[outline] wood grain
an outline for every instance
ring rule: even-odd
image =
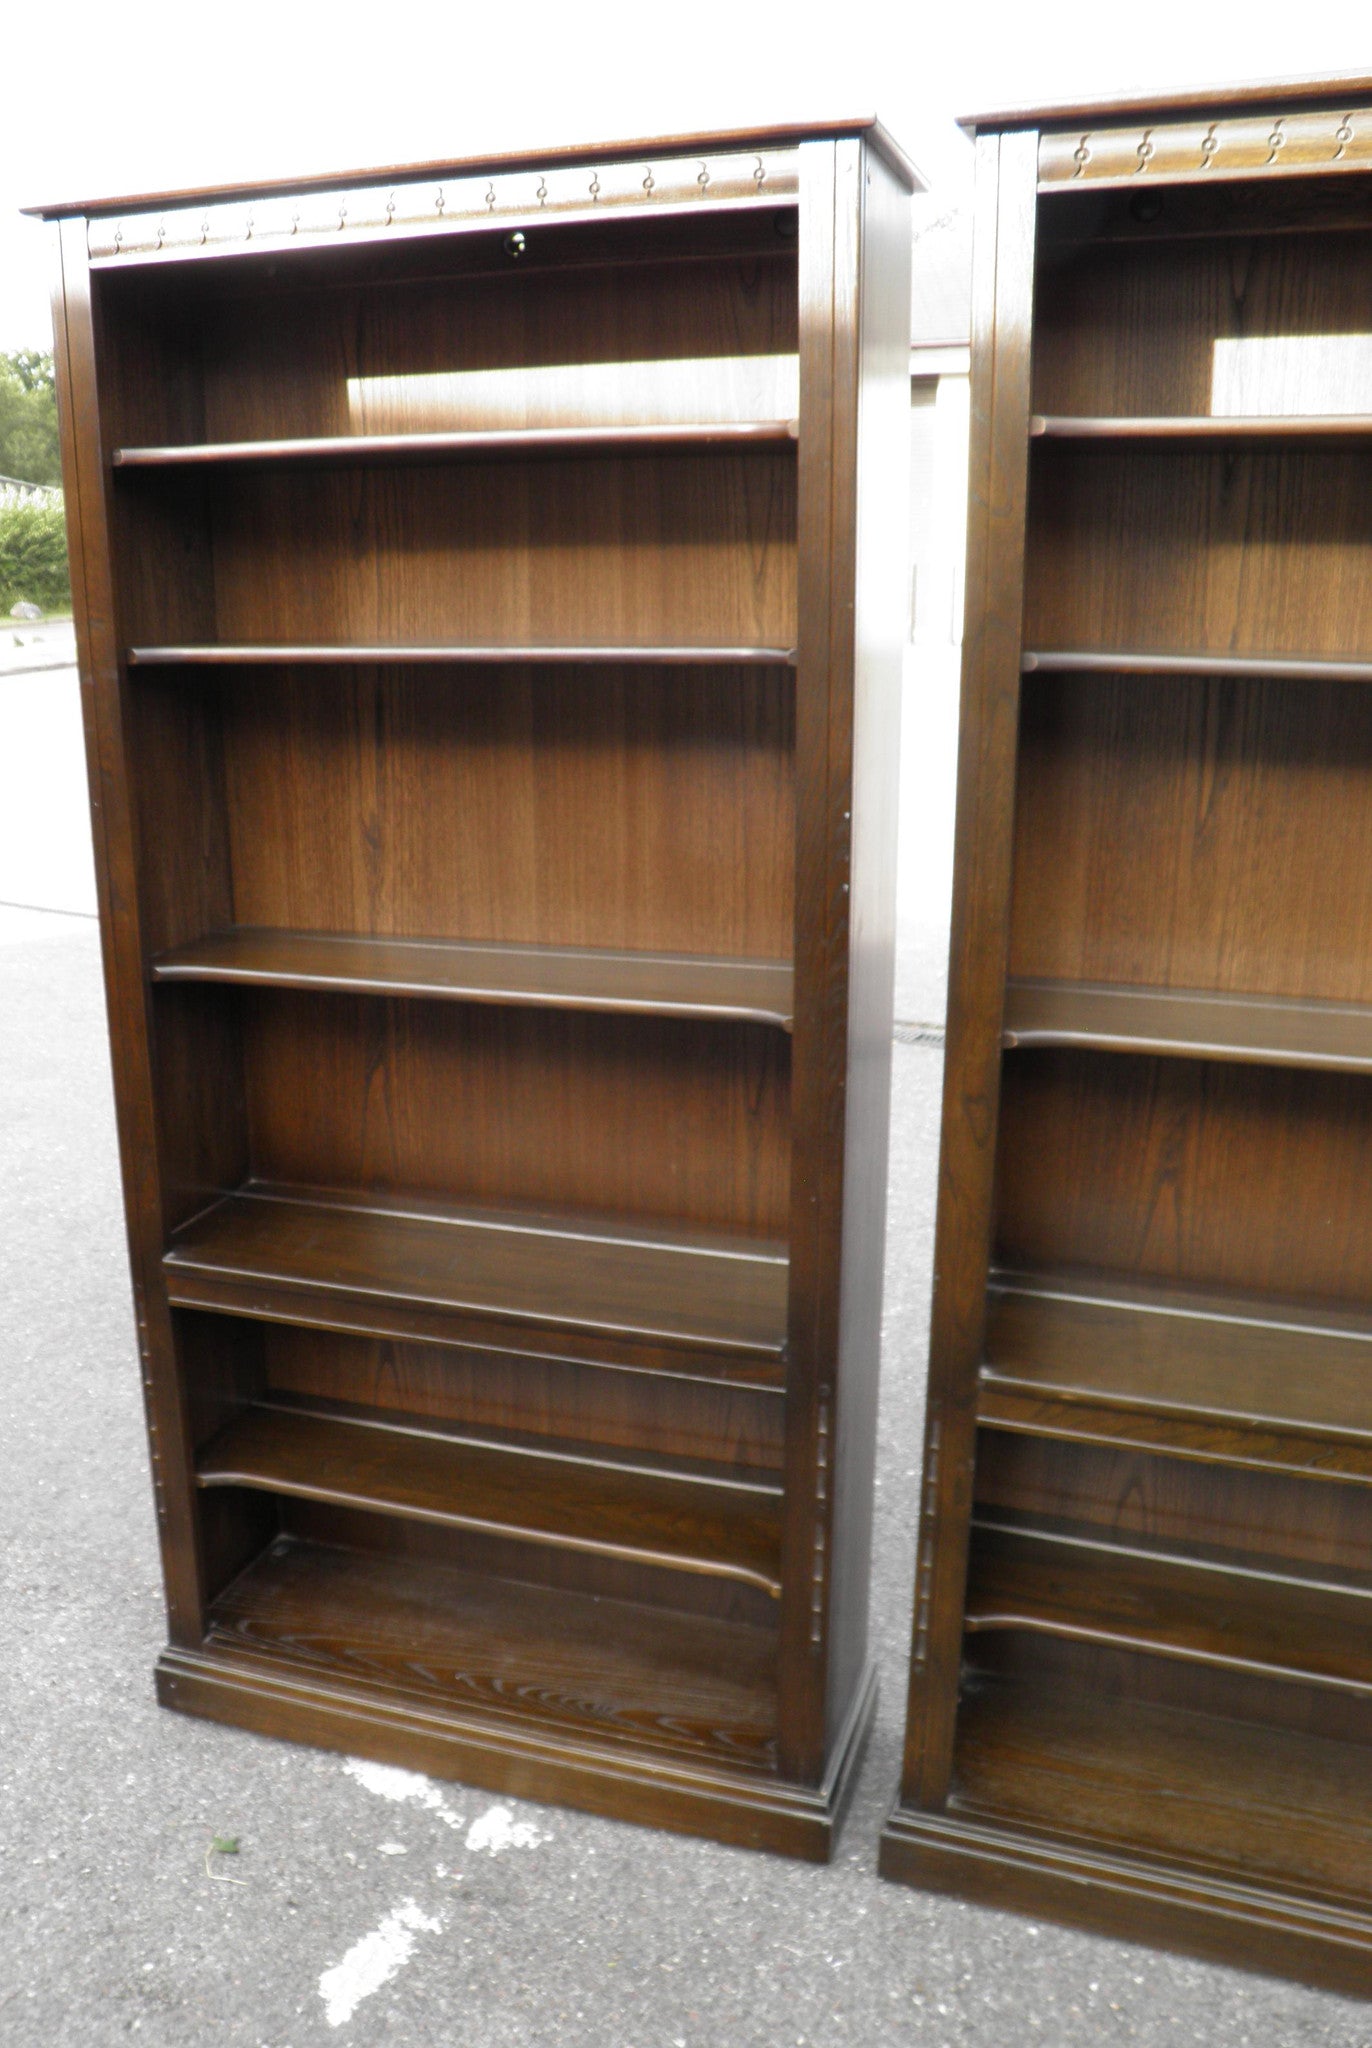
[[[479,1312],[565,1329],[592,1330],[775,1357],[783,1346],[786,1258],[776,1245],[719,1245],[611,1229],[573,1218],[539,1220],[502,1216],[446,1217],[242,1192],[221,1202],[178,1234],[164,1260],[169,1293],[182,1307],[227,1307],[251,1315],[257,1286],[266,1281],[292,1292],[301,1310],[341,1294],[363,1315],[368,1301],[400,1299],[439,1309],[454,1320]]]
[[[1360,1076],[1310,1071],[1050,1050],[1009,1055],[1002,1105],[998,1239],[1000,1262],[1013,1267],[1080,1267],[1189,1285],[1348,1305],[1365,1303],[1372,1281],[1372,1217],[1360,1198],[1372,1106]]]
[[[267,1403],[250,1407],[225,1426],[197,1458],[197,1478],[201,1487],[243,1487],[512,1536],[527,1542],[740,1581],[778,1597],[780,1484],[726,1482],[629,1469],[602,1455],[577,1457],[325,1414]]]
[[[1252,1879],[1259,1877],[1354,1904],[1367,1885],[1369,1825],[1362,1746],[1318,1742],[1181,1711],[989,1687],[968,1709],[959,1751],[959,1805],[964,1811],[1000,1815],[1081,1839],[1135,1843],[1140,1850]]]
[[[1142,1650],[1157,1656],[1245,1673],[1329,1686],[1364,1699],[1372,1697],[1372,1594],[1263,1573],[1236,1571],[1232,1566],[978,1521],[973,1528],[966,1621],[970,1632],[1021,1631]]]
[[[1366,456],[1350,449],[1244,449],[1219,453],[1044,442],[1035,468],[1024,635],[1029,647],[1139,648],[1159,651],[1360,656],[1372,648],[1372,604],[1362,570],[1372,530]]]
[[[1282,1312],[1271,1302],[1217,1295],[1185,1297],[1161,1288],[1112,1298],[1009,1278],[992,1295],[980,1410],[982,1424],[1240,1465],[1372,1480],[1372,1350],[1365,1336]]]
[[[404,1560],[289,1541],[273,1549],[216,1603],[209,1642],[349,1681],[448,1705],[463,1704],[495,1719],[527,1719],[602,1742],[630,1742],[768,1771],[773,1766],[775,1637],[764,1631],[702,1617],[680,1618],[667,1633],[658,1610],[487,1579],[431,1565],[419,1570]]]
[[[1225,1564],[1367,1590],[1366,1559],[1372,1536],[1372,1494],[1365,1485],[1325,1480],[1313,1485],[1304,1477],[1220,1464],[1207,1468],[1196,1460],[988,1430],[979,1441],[975,1512],[983,1519],[1033,1524],[1048,1531],[1106,1543],[1157,1548]]]
[[[618,1360],[603,1342],[580,1346],[565,1340],[544,1354],[479,1345],[439,1346],[372,1339],[235,1319],[230,1327],[247,1338],[261,1337],[264,1371],[260,1384],[280,1399],[345,1404],[351,1408],[438,1426],[595,1445],[627,1455],[691,1460],[720,1474],[774,1472],[780,1469],[783,1395],[779,1387],[729,1385],[696,1377],[679,1353],[637,1366]]]
[[[1007,983],[1003,1041],[1007,1049],[1064,1046],[1354,1072],[1372,1068],[1372,1011],[1357,1005],[1215,994],[1205,991],[1165,990],[1065,981],[1011,979]]]
[[[1372,825],[1362,794],[1372,754],[1372,704],[1363,691],[1330,684],[1156,678],[1143,687],[1126,678],[1043,678],[1026,687],[1021,742],[1011,971],[1014,976],[1359,1004],[1372,1000]]]
[[[632,1014],[689,1016],[790,1026],[792,975],[786,963],[616,952],[579,948],[483,946],[453,941],[365,939],[352,934],[317,934],[237,927],[203,936],[153,959],[154,981],[333,990],[361,994],[412,996]]]
[[[794,941],[793,683],[775,671],[705,670],[675,673],[647,670],[444,675],[361,669],[354,673],[290,670],[225,680],[223,706],[235,921],[243,925],[458,940],[789,959]]]
[[[1363,231],[1271,232],[1278,223],[1260,218],[1189,238],[1155,230],[1124,243],[1087,236],[1060,244],[1051,268],[1052,288],[1040,296],[1035,329],[1034,405],[1037,415],[1148,416],[1166,431],[1229,409],[1216,344],[1233,353],[1240,389],[1255,389],[1264,400],[1242,410],[1275,414],[1338,409],[1349,414],[1372,409],[1372,403],[1349,402],[1342,379],[1331,402],[1328,351],[1360,361],[1358,337],[1372,332],[1372,289],[1362,260]],[[1253,423],[1282,433],[1282,420]],[[1214,430],[1227,431],[1235,422],[1215,418]],[[1311,354],[1326,375],[1310,377]]]
[[[789,1206],[788,1039],[763,1025],[263,990],[241,997],[247,1104],[254,1172],[267,1181],[335,1188],[388,1198],[578,1210],[619,1223],[784,1239]]]

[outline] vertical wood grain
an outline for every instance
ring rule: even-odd
[[[1000,1079],[1003,993],[1008,945],[1023,584],[1035,231],[1036,131],[1026,130],[978,137],[972,339],[973,371],[966,641],[964,650],[947,1040],[925,1456],[903,1793],[911,1805],[941,1806],[949,1783],[960,1662],[968,1523],[972,1498],[977,1380],[984,1335]]]
[[[117,1115],[134,1301],[171,1638],[180,1645],[197,1645],[204,1633],[203,1585],[193,1499],[190,1425],[170,1314],[160,1274],[164,1219],[154,1099],[152,1023],[139,904],[136,822],[133,810],[110,537],[110,519],[97,383],[98,336],[86,252],[84,219],[63,220],[58,233],[60,272],[54,303],[55,350],[76,629]]]
[[[841,483],[853,474],[852,429],[844,398],[853,381],[857,315],[856,276],[840,274],[842,243],[839,145],[827,142],[802,145],[799,268],[800,433],[798,450],[796,735],[795,998],[792,1050],[792,1201],[780,1663],[779,1748],[783,1772],[803,1782],[817,1782],[823,1767],[825,1674],[824,1641],[827,1525],[814,1512],[822,1420],[831,1447],[833,1373],[837,1351],[837,1294],[825,1249],[838,1237],[839,1193],[834,1164],[841,1131],[842,1028],[847,993],[843,954],[834,926],[839,877],[831,872],[831,698],[836,689],[851,689],[851,655],[847,675],[834,675],[833,612],[842,601],[837,555],[843,523]]]

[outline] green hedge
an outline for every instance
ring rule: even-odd
[[[27,501],[0,506],[0,617],[8,617],[12,606],[21,600],[36,604],[46,612],[68,610],[71,602],[64,516],[61,501]]]

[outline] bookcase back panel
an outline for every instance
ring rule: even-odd
[[[219,308],[204,334],[206,440],[495,428],[794,418],[797,407],[797,297],[794,253],[767,258],[619,268],[528,271],[508,262],[505,275],[452,285],[424,284],[382,294],[351,291]]]
[[[253,1169],[261,1180],[385,1195],[430,1195],[457,1203],[526,1204],[659,1219],[772,1239],[785,1238],[789,1204],[789,1039],[770,1027],[273,992],[244,999],[246,1089]]]
[[[1280,1677],[1264,1678],[1249,1670],[1232,1670],[1124,1648],[1117,1645],[1008,1630],[970,1635],[967,1641],[968,1692],[988,1682],[1049,1688],[1066,1696],[1093,1696],[1106,1712],[1127,1713],[1131,1703],[1221,1717],[1242,1729],[1302,1732],[1354,1746],[1346,1761],[1359,1784],[1372,1758],[1372,1724],[1365,1699],[1332,1688],[1303,1685]],[[1225,1779],[1222,1741],[1210,1779],[1215,1786]]]
[[[418,674],[363,667],[356,670],[285,670],[236,675],[224,685],[225,777],[229,793],[234,915],[239,923],[302,929],[790,958],[792,947],[794,677],[780,670],[425,670]]]
[[[977,1513],[1023,1518],[1103,1542],[1136,1543],[1202,1556],[1231,1557],[1238,1563],[1278,1565],[1296,1577],[1345,1576],[1372,1590],[1372,1493],[1365,1487],[1204,1465],[1195,1461],[985,1430],[979,1441],[975,1487]]]
[[[1012,975],[1358,1001],[1372,1000],[1372,811],[1364,797],[1372,756],[1372,694],[1361,684],[1121,676],[1062,677],[1044,674],[1027,679],[1022,695],[1011,938]]]
[[[587,1357],[552,1357],[373,1340],[271,1324],[262,1326],[263,1385],[274,1394],[330,1401],[452,1426],[506,1430],[737,1467],[775,1470],[781,1466],[783,1401],[781,1394],[608,1368]]]
[[[1357,449],[1258,450],[1231,446],[1217,453],[1064,443],[1042,444],[1035,458],[1028,527],[1024,643],[1028,649],[1356,655],[1372,649],[1372,588],[1365,571],[1372,528],[1372,459]]]
[[[471,644],[792,646],[795,638],[795,454],[586,458],[567,465],[508,460],[497,464],[318,471],[218,473],[203,495],[215,594],[213,637],[224,643],[379,645]],[[150,550],[186,548],[195,529],[195,488],[146,477],[123,504],[130,552],[146,561]],[[169,620],[158,574],[131,581],[126,630],[134,645],[178,644],[184,606]]]
[[[301,1499],[289,1499],[278,1504],[282,1529],[312,1544],[343,1545],[374,1558],[387,1557],[434,1564],[477,1574],[498,1590],[522,1585],[546,1587],[605,1600],[639,1603],[654,1610],[665,1633],[663,1652],[669,1656],[673,1615],[709,1617],[747,1626],[774,1655],[777,1602],[760,1589],[697,1573],[494,1534]],[[594,1640],[586,1662],[594,1670]]]
[[[1365,1195],[1372,1128],[1372,1098],[1361,1076],[1074,1051],[1013,1052],[1005,1060],[998,1156],[998,1262],[1009,1267],[1084,1268],[1167,1283],[1360,1304],[1372,1293],[1372,1221]]]
[[[1372,230],[1304,235],[1235,236],[1206,240],[1167,238],[1129,245],[1116,242],[1046,250],[1040,267],[1034,354],[1033,408],[1041,414],[1149,416],[1372,414],[1372,234]]]
[[[798,299],[794,208],[695,221],[529,231],[522,255],[511,256],[502,234],[400,248],[324,252],[308,260],[323,289],[283,283],[276,266],[253,259],[205,268],[190,291],[176,291],[165,273],[100,279],[108,343],[105,374],[111,431],[119,444],[136,446],[500,427],[699,422],[795,417],[797,402]]]

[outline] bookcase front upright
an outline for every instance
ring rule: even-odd
[[[1372,79],[994,118],[977,129],[971,517],[950,999],[924,1478],[904,1782],[881,1851],[886,1875],[1365,1994],[1372,1982],[1372,591]]]
[[[874,123],[395,171],[302,186],[57,208],[59,394],[121,1152],[170,1631],[156,1683],[169,1707],[524,1794],[811,1857],[824,1857],[874,1703],[865,1627],[886,1154],[908,319],[908,164]]]

